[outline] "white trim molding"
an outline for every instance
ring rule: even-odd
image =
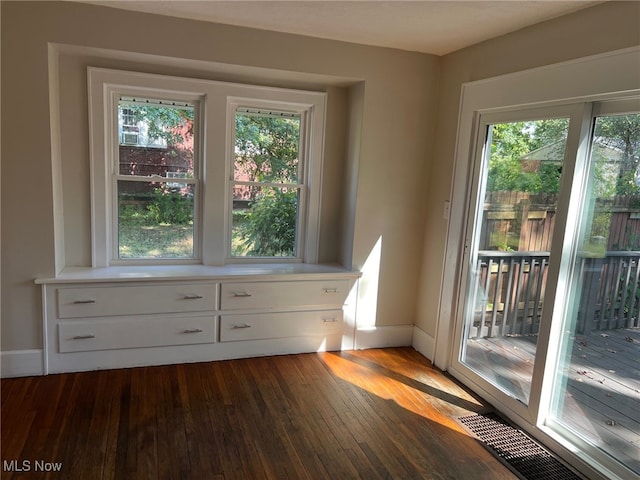
[[[358,350],[363,349],[411,346],[414,326],[412,325],[400,325],[398,326],[378,326],[365,328],[356,330],[355,335],[354,349]]]
[[[428,359],[433,362],[434,355],[435,351],[435,337],[434,337],[418,327],[414,325],[413,332],[412,345],[414,349],[420,353]]]
[[[30,376],[39,376],[44,374],[43,364],[44,354],[42,349],[34,349],[32,350],[20,350],[4,351],[0,352],[0,374],[1,378],[21,377]]]

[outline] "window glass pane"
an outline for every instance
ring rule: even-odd
[[[118,181],[118,258],[123,259],[187,259],[194,258],[194,206],[195,188],[194,184],[133,181]]]
[[[299,189],[294,188],[253,187],[251,199],[244,199],[240,193],[244,191],[244,185],[234,188],[234,195],[232,221],[232,255],[243,257],[247,256],[260,257],[292,257],[297,255],[296,246],[299,205]]]
[[[299,180],[300,115],[286,115],[248,113],[238,112],[235,118],[235,142],[234,181],[283,183],[296,184]]]
[[[466,365],[495,386],[524,404],[529,403],[542,309],[544,303],[552,235],[554,230],[560,181],[565,152],[569,121],[563,118],[494,124],[488,126],[485,147],[483,184],[481,190],[484,194],[475,218],[474,228],[476,240],[471,259],[469,299],[461,359]]]
[[[550,414],[559,423],[640,475],[640,283],[640,114],[597,117],[592,142],[590,183],[583,204],[578,249],[572,271],[572,308],[564,319],[560,359],[556,374],[556,385]]]
[[[194,106],[183,103],[179,105],[172,102],[144,99],[124,99],[119,100],[118,111],[119,161],[118,174],[123,175],[147,176],[156,175],[169,178],[194,178]]]

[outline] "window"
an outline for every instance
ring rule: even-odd
[[[234,117],[233,177],[231,181],[232,207],[231,251],[233,257],[296,257],[299,250],[298,226],[300,222],[300,205],[305,202],[301,167],[305,164],[301,147],[301,135],[305,135],[301,113],[283,111],[279,112],[254,108],[236,107]]]
[[[92,233],[93,265],[192,263],[218,265],[230,262],[317,262],[325,98],[323,93],[289,90],[89,68],[92,181]]]
[[[117,214],[115,220],[117,236],[114,243],[117,247],[114,257],[119,260],[130,259],[194,259],[198,250],[198,238],[194,233],[199,202],[199,176],[194,134],[198,130],[194,127],[196,107],[193,103],[150,99],[127,98],[121,97],[118,102],[118,130],[120,138],[117,154],[117,165],[113,173],[114,188],[117,192],[115,210]]]

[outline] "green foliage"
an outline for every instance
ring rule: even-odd
[[[169,146],[182,144],[184,140],[178,129],[187,127],[187,133],[193,136],[194,113],[194,109],[190,107],[180,108],[168,107],[160,106],[153,103],[148,104],[134,103],[126,104],[126,108],[131,111],[136,121],[145,123],[149,129],[148,134],[150,138],[164,139]]]
[[[170,189],[157,187],[153,192],[153,199],[151,203],[147,208],[157,223],[162,224],[170,224],[185,225],[193,222],[193,199],[187,194]]]
[[[598,117],[594,134],[598,141],[601,148],[609,148],[620,152],[619,174],[616,183],[616,193],[620,195],[640,195],[640,187],[638,183],[638,168],[640,164],[640,114],[629,114]]]
[[[295,183],[298,179],[300,120],[295,118],[264,116],[258,116],[246,114],[237,114],[235,118],[235,125],[236,139],[235,143],[236,165],[236,170],[240,170],[248,175],[251,181],[262,182],[287,183]]]
[[[243,248],[248,256],[295,256],[296,225],[298,206],[297,191],[286,192],[279,189],[275,189],[267,194],[261,195],[252,203],[250,213],[245,213],[242,225],[242,242]]]
[[[555,193],[559,192],[560,176],[559,159],[561,163],[569,121],[565,119],[551,119],[545,120],[496,124],[491,127],[491,152],[489,161],[487,187],[488,191],[519,191],[537,193]],[[547,156],[536,171],[524,171],[523,166],[523,157],[544,147]]]
[[[568,124],[566,118],[525,122],[517,122],[497,124],[491,127],[492,142],[487,187],[489,191],[523,191],[535,193],[558,193],[560,183],[560,168],[564,150]],[[635,114],[597,117],[594,135],[594,142],[591,162],[593,167],[594,180],[593,184],[598,198],[610,197],[615,195],[640,196],[640,114]],[[522,167],[522,157],[543,147],[549,161],[542,161],[537,171],[524,171]]]

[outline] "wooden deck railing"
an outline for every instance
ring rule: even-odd
[[[549,252],[516,252],[480,251],[478,259],[475,292],[475,318],[469,333],[470,338],[516,335],[537,334],[545,296],[544,292],[549,256]],[[582,292],[578,308],[578,321],[576,333],[587,334],[593,331],[640,326],[638,315],[640,295],[640,251],[628,252],[611,251],[603,258],[582,258],[580,265]]]

